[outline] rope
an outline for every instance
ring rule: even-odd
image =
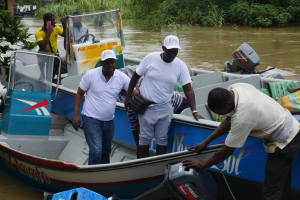
[[[222,168],[221,165],[218,165],[219,170],[220,170],[222,175],[229,190],[232,196],[233,200],[236,200],[231,190],[229,185],[223,172],[221,169]]]

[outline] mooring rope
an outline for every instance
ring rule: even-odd
[[[221,165],[218,165],[218,167],[221,172],[221,174],[222,174],[226,184],[232,196],[233,200],[236,200],[233,194],[233,192],[232,192],[230,187],[224,174],[221,168],[222,168]]]

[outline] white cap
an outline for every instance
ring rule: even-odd
[[[104,50],[101,55],[101,61],[103,61],[107,59],[117,59],[114,51],[112,50]]]
[[[164,39],[164,43],[163,47],[164,46],[168,49],[172,49],[174,48],[181,49],[179,45],[179,40],[177,36],[170,35],[168,36]]]

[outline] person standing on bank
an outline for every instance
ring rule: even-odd
[[[262,197],[263,200],[271,200],[290,199],[289,195],[291,187],[291,180],[292,164],[297,155],[300,148],[300,123],[293,117],[289,111],[284,109],[281,105],[268,96],[264,94],[251,85],[243,83],[238,83],[230,86],[228,90],[221,88],[216,88],[211,91],[208,96],[208,105],[209,109],[218,114],[227,116],[217,129],[206,139],[202,142],[195,146],[190,147],[189,150],[196,149],[198,153],[206,148],[208,144],[229,131],[225,141],[225,146],[221,149],[212,157],[204,162],[197,159],[191,158],[182,161],[186,169],[191,167],[200,170],[204,169],[221,162],[228,158],[236,149],[243,146],[248,136],[263,138],[264,147],[268,154],[265,169],[265,177],[263,186]]]
[[[81,81],[74,102],[74,109],[72,125],[76,132],[81,123],[78,112],[85,94],[86,92],[85,100],[83,105],[82,114],[83,126],[84,132],[89,149],[89,155],[88,164],[90,165],[110,163],[109,155],[111,151],[111,143],[114,133],[114,114],[116,106],[117,97],[123,88],[127,92],[130,78],[120,71],[116,70],[116,56],[113,50],[104,50],[101,55],[101,67],[90,70],[86,72]]]
[[[49,53],[58,54],[57,41],[58,35],[65,37],[66,35],[66,17],[64,17],[60,18],[61,22],[63,26],[63,30],[57,25],[56,24],[55,16],[51,13],[46,13],[43,17],[43,19],[44,23],[42,27],[38,29],[35,33],[36,41],[39,47],[39,52],[37,53]],[[41,74],[39,80],[39,81],[43,81],[45,78],[45,64],[47,65],[49,60],[45,60],[44,56],[42,57],[38,57],[38,62]],[[60,63],[56,61],[54,63],[53,72],[53,78],[56,73],[57,73],[58,67],[56,63]],[[47,22],[52,22],[48,24],[47,23]]]
[[[162,46],[163,52],[156,52],[148,54],[140,63],[132,77],[130,82],[125,103],[125,107],[128,111],[129,102],[133,90],[141,76],[144,75],[143,83],[140,88],[140,94],[147,100],[153,103],[146,110],[144,114],[139,114],[138,116],[140,124],[139,155],[140,158],[147,157],[149,156],[149,145],[154,134],[156,142],[156,155],[166,154],[167,148],[167,139],[169,126],[173,117],[173,109],[170,101],[173,94],[174,86],[177,81],[182,85],[186,97],[193,113],[195,119],[203,118],[196,112],[195,97],[194,92],[191,86],[191,80],[188,69],[184,62],[177,58],[178,49],[180,49],[178,37],[171,35],[164,38],[164,45]]]

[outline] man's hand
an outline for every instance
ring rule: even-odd
[[[47,29],[47,34],[49,34],[49,37],[53,31],[53,27],[51,23],[50,23],[48,28]]]
[[[66,24],[66,17],[61,17],[60,20],[63,25]]]
[[[182,165],[186,168],[193,168],[197,170],[202,170],[204,169],[203,162],[201,160],[194,158],[190,158],[186,159],[182,161]]]
[[[208,146],[208,144],[207,143],[203,141],[204,142],[202,142],[195,146],[190,146],[188,150],[190,150],[188,151],[195,149],[193,150],[197,150],[197,154],[198,154]]]
[[[194,113],[193,114],[194,118],[198,121],[200,120],[198,119],[204,119],[204,117],[203,117],[196,112]]]
[[[140,125],[138,120],[137,123],[135,125],[135,130],[139,131],[140,129]]]
[[[126,99],[124,103],[124,106],[127,112],[129,111],[129,101],[131,97],[127,95]]]
[[[81,127],[81,122],[79,116],[74,116],[73,118],[72,125],[75,130],[78,131],[78,127]]]

